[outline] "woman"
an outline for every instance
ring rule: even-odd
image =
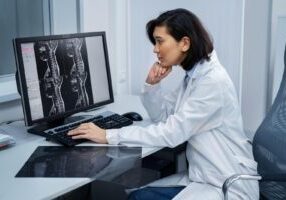
[[[227,73],[220,63],[213,48],[212,42],[207,32],[197,17],[189,11],[184,9],[176,9],[165,12],[157,18],[150,21],[147,25],[147,32],[150,40],[154,45],[154,51],[157,55],[159,61],[154,63],[147,77],[142,96],[142,101],[150,117],[155,123],[147,127],[139,127],[133,126],[115,130],[104,130],[92,124],[84,124],[69,133],[75,139],[86,138],[99,143],[149,146],[174,147],[187,141],[186,155],[189,163],[188,173],[177,174],[150,185],[157,187],[146,187],[131,193],[130,199],[184,199],[193,200],[210,199],[214,200],[222,198],[221,186],[226,178],[236,173],[256,173],[256,163],[253,159],[251,144],[245,135],[243,129],[241,114],[234,86]],[[235,183],[231,188],[229,195],[230,199],[258,199],[258,183],[254,180]],[[180,65],[186,72],[186,76],[177,90],[169,94],[163,94],[160,88],[160,81],[170,74],[174,65]]]

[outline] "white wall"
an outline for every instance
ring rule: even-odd
[[[284,52],[286,40],[286,1],[284,0],[272,0],[273,4],[272,3],[271,27],[271,31],[270,50],[271,48],[270,57],[269,80],[268,97],[267,108],[271,108],[270,107],[274,100],[278,91],[282,77],[284,69]]]
[[[260,124],[265,115],[266,109],[267,82],[269,57],[270,52],[269,49],[269,29],[271,2],[268,0],[254,0],[250,1],[246,1],[245,8],[245,19],[244,23],[245,27],[244,42],[244,52],[242,88],[242,111],[244,123],[245,128],[253,134],[257,128]]]
[[[52,0],[51,3],[51,11],[52,17],[51,15],[52,23],[52,31],[51,29],[52,34],[66,34],[73,33],[77,32],[77,5],[76,0]]]
[[[83,7],[82,12],[83,24],[82,28],[84,32],[99,31],[106,31],[107,42],[111,72],[112,79],[113,85],[113,90],[115,94],[119,91],[124,93],[128,93],[127,84],[128,77],[127,66],[127,50],[128,52],[127,43],[127,37],[128,39],[127,30],[127,12],[125,12],[127,7],[127,0],[123,0],[119,1],[115,0],[82,0]]]
[[[241,42],[243,37],[242,33],[243,23],[242,25],[243,9],[243,5],[244,1],[238,0],[219,0],[215,1],[203,0],[184,0],[168,1],[168,3],[164,0],[131,0],[130,5],[130,31],[131,47],[130,56],[131,61],[130,66],[130,83],[131,93],[138,94],[143,83],[146,75],[150,66],[155,60],[152,50],[152,47],[146,36],[145,26],[148,21],[166,10],[177,8],[185,8],[190,10],[196,14],[202,21],[213,37],[214,41],[214,45],[221,62],[225,67],[233,80],[238,92],[240,92],[240,79],[242,62],[241,53],[242,44]],[[167,83],[168,87],[174,88],[178,81],[182,75],[182,73],[174,74]]]
[[[106,31],[109,50],[110,63],[115,93],[127,93],[138,94],[145,80],[146,75],[151,64],[155,61],[155,57],[152,51],[152,46],[146,36],[145,26],[148,21],[164,11],[180,7],[186,8],[191,10],[200,17],[214,39],[214,44],[221,62],[225,66],[233,80],[240,97],[241,85],[242,55],[241,51],[242,47],[243,32],[243,9],[244,1],[238,0],[219,0],[214,3],[206,0],[197,1],[195,0],[184,0],[170,1],[167,3],[163,0],[147,0],[143,1],[137,0],[123,0],[119,2],[115,0],[87,0],[83,2],[84,6],[83,13],[84,31]],[[183,74],[183,70],[177,69],[178,73],[173,73],[165,83],[165,88],[174,88]]]

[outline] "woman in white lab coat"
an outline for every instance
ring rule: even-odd
[[[85,138],[101,143],[148,146],[173,147],[187,141],[186,157],[189,163],[188,172],[173,175],[157,181],[144,188],[131,193],[130,199],[161,199],[216,200],[222,198],[221,188],[225,179],[233,174],[242,173],[255,174],[257,165],[253,158],[251,144],[243,131],[242,118],[236,93],[232,81],[218,59],[211,40],[207,32],[197,17],[189,11],[184,9],[175,9],[163,13],[157,18],[150,21],[147,25],[147,32],[150,40],[154,45],[154,51],[157,55],[159,61],[154,63],[148,74],[141,99],[150,117],[155,123],[146,127],[139,127],[133,126],[110,130],[103,130],[93,124],[83,124],[69,133],[74,139]],[[243,181],[232,185],[229,195],[230,199],[254,200],[259,198],[258,181]],[[186,72],[186,77],[181,82],[179,88],[172,93],[164,94],[160,87],[160,81],[170,74],[174,65],[180,65]]]

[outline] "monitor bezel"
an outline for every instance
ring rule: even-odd
[[[30,37],[14,38],[13,41],[15,56],[16,63],[18,76],[18,80],[19,84],[17,86],[20,91],[21,98],[25,122],[26,126],[30,126],[36,124],[44,122],[52,122],[57,120],[61,120],[76,113],[89,110],[91,109],[98,108],[103,106],[114,102],[112,83],[111,76],[109,59],[106,38],[106,33],[103,31],[99,32],[95,32],[77,33],[70,34],[50,35],[44,36]],[[28,91],[25,73],[25,69],[21,49],[21,44],[46,40],[52,40],[72,38],[78,38],[95,37],[101,36],[103,45],[104,51],[105,60],[108,83],[108,87],[110,98],[107,100],[98,102],[83,108],[80,108],[69,111],[53,116],[45,117],[37,119],[32,119],[31,111],[31,107],[28,96]]]

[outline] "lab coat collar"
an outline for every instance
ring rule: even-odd
[[[201,77],[202,77],[215,67],[218,64],[213,64],[215,63],[219,62],[218,61],[215,51],[213,51],[210,55],[210,59],[211,60],[207,61],[206,60],[201,63],[200,62],[195,65],[192,69],[186,72],[188,74],[189,78],[188,84],[187,85],[185,89],[184,84],[183,82],[179,93],[175,108],[174,110],[177,111],[180,107],[181,104],[188,98],[191,88],[195,86],[196,84],[196,78],[197,80]]]
[[[186,76],[187,74],[189,78],[191,78],[194,72],[195,68],[194,66],[191,70],[187,71],[186,72]]]
[[[205,60],[196,64],[195,65],[191,70],[187,71],[187,73],[191,79],[195,79],[204,75],[212,69],[212,68],[217,65],[213,65],[213,63],[218,63],[219,61],[217,57],[216,51],[214,49],[210,54],[210,60],[208,61]]]

